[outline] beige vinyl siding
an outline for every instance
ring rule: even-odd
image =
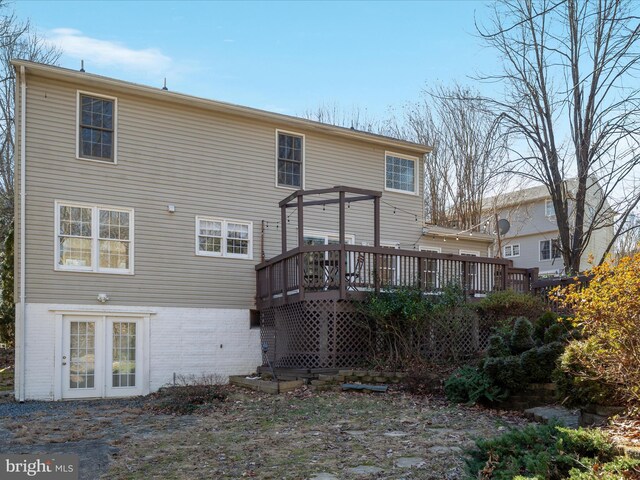
[[[255,266],[260,260],[261,219],[269,222],[264,241],[267,259],[280,253],[280,229],[275,226],[281,215],[277,203],[293,190],[275,187],[276,128],[298,132],[284,124],[268,123],[137,97],[126,92],[72,84],[28,76],[27,138],[27,301],[36,302],[95,304],[97,293],[107,293],[113,305],[146,305],[200,307],[249,308],[255,301]],[[132,208],[135,212],[134,275],[121,275],[54,271],[54,204],[55,200]],[[345,185],[384,191],[384,146],[301,129],[305,137],[306,189]],[[78,89],[118,98],[118,166],[76,159],[76,97]],[[253,260],[195,256],[195,216],[207,216],[253,222]],[[420,238],[421,222],[384,204],[381,209],[382,237],[399,241],[403,248],[409,248]],[[347,233],[355,234],[357,243],[372,240],[373,203],[363,202],[347,208]],[[332,206],[311,208],[305,211],[306,229],[320,231],[338,231],[337,207]],[[421,216],[421,196],[384,192],[383,201]],[[295,246],[297,216],[294,212],[289,223],[289,247]],[[174,215],[166,212],[168,203],[177,206]],[[418,174],[423,171],[420,160]]]

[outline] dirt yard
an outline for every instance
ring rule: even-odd
[[[451,406],[442,399],[412,396],[399,392],[376,394],[330,392],[314,393],[305,388],[280,396],[261,394],[232,387],[223,387],[228,397],[210,408],[190,415],[158,414],[150,408],[150,398],[111,401],[29,402],[20,404],[7,400],[0,404],[0,451],[7,453],[76,453],[80,455],[81,479],[233,479],[244,478],[277,479],[463,479],[463,451],[472,446],[474,438],[493,436],[526,423],[522,417],[473,408]]]

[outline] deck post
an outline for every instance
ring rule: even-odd
[[[339,243],[340,247],[338,269],[338,278],[340,290],[340,299],[346,299],[346,277],[345,275],[347,266],[347,262],[345,246],[345,231],[346,227],[345,218],[345,191],[343,190],[339,192]]]
[[[462,261],[462,272],[463,292],[466,299],[469,296],[468,273],[468,263],[466,259]]]
[[[423,282],[424,267],[423,266],[425,262],[424,258],[418,255],[417,260],[417,286],[420,291],[425,290],[426,292],[426,282]]]
[[[303,197],[301,194],[297,199],[297,207],[298,213],[297,211],[298,227],[298,247],[301,247],[304,243],[304,226],[303,203]]]
[[[507,264],[503,265],[502,291],[507,290],[509,283],[510,269],[511,269],[513,265],[513,261],[509,260]]]
[[[304,201],[303,194],[297,197],[297,213],[298,233],[297,238],[299,248],[304,244],[304,212],[303,214]],[[300,300],[304,299],[304,254],[302,251],[297,257],[297,277],[299,296]]]
[[[280,220],[281,227],[281,253],[285,253],[287,250],[287,215],[286,206],[281,206],[281,222]]]
[[[268,297],[268,307],[272,306],[273,295],[272,288],[272,284],[271,280],[272,270],[271,266],[266,267],[266,278]]]
[[[374,246],[376,249],[380,247],[380,197],[376,196],[374,199]],[[379,255],[376,251],[374,254],[374,283],[375,281],[374,289],[377,294],[380,290],[380,274]]]

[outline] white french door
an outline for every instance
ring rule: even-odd
[[[143,331],[141,318],[123,316],[77,315],[64,315],[62,321],[62,398],[122,397],[142,394],[143,373],[142,362]]]
[[[100,340],[104,335],[102,331],[104,326],[98,317],[90,316],[63,317],[62,375],[62,398],[76,398],[103,397],[103,379],[101,374],[104,370],[104,344]]]

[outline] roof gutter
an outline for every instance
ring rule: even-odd
[[[17,399],[22,403],[25,399],[26,359],[26,308],[25,304],[26,294],[25,290],[26,286],[25,278],[26,274],[25,245],[26,223],[25,217],[26,205],[26,147],[25,143],[26,137],[26,76],[25,67],[21,65],[20,68],[20,269],[20,311],[21,333],[19,341],[20,345],[20,361],[19,384],[17,395]]]

